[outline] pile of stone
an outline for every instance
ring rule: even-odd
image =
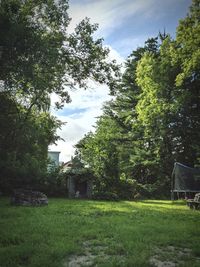
[[[48,205],[48,199],[46,195],[40,192],[36,191],[20,189],[16,189],[18,190],[14,190],[14,193],[12,197],[11,198],[11,204],[15,205],[30,206],[37,206]]]

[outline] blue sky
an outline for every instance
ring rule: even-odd
[[[186,16],[188,9],[191,4],[191,0],[81,0],[69,0],[70,7],[70,11],[69,13],[72,18],[72,24],[73,26],[79,22],[85,16],[89,17],[93,23],[99,23],[99,28],[98,35],[104,38],[106,44],[112,46],[121,56],[126,57],[130,54],[133,49],[137,48],[138,45],[142,45],[147,38],[156,36],[159,31],[163,31],[165,27],[167,33],[168,32],[173,36],[174,36],[179,19],[183,18]]]
[[[72,32],[75,26],[86,16],[90,18],[92,23],[99,23],[99,28],[95,35],[95,38],[104,38],[104,45],[110,47],[110,58],[115,59],[120,63],[124,62],[130,53],[139,46],[142,46],[147,39],[156,36],[159,32],[164,30],[173,37],[175,37],[176,28],[180,19],[185,17],[189,10],[192,0],[69,0],[69,15],[72,19],[71,23],[69,27],[69,32]],[[104,102],[110,100],[109,89],[104,85],[95,84],[90,81],[88,86],[94,90],[89,89],[85,91],[81,89],[71,92],[69,92],[73,101],[64,107],[63,110],[57,111],[52,109],[52,113],[63,121],[67,122],[58,133],[66,142],[60,141],[49,149],[61,152],[60,157],[61,161],[68,161],[73,154],[74,150],[74,146],[86,133],[94,128],[96,118],[101,115],[101,109]],[[56,99],[55,94],[52,98],[53,103]]]

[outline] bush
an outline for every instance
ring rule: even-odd
[[[167,197],[167,200],[170,196],[170,188],[169,181],[167,180],[163,182],[158,181],[155,183],[151,184],[147,184],[143,185],[143,195],[148,198],[166,199]]]
[[[60,167],[52,167],[46,174],[42,181],[41,179],[39,190],[40,189],[43,193],[44,192],[49,196],[67,196],[67,186],[66,177],[65,173],[61,172],[61,171]]]
[[[115,201],[118,201],[119,200],[119,196],[116,193],[112,192],[104,191],[106,192],[94,192],[92,195],[92,199],[99,200]]]
[[[141,198],[143,196],[143,192],[144,190],[143,185],[138,183],[135,179],[126,179],[122,178],[124,179],[120,179],[120,182],[118,188],[118,194],[121,199],[132,200]]]
[[[120,200],[118,199],[127,200],[135,200],[140,199],[145,197],[149,194],[147,190],[142,184],[138,183],[135,179],[131,179],[126,177],[125,174],[122,174],[119,180],[116,180],[115,183],[109,184],[111,185],[104,183],[96,183],[95,186],[93,193],[93,199],[106,200]]]

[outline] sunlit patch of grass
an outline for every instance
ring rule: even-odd
[[[29,207],[17,207],[9,205],[9,199],[5,198],[0,198],[0,267],[35,267],[40,266],[57,267],[63,266],[63,262],[67,262],[72,255],[84,255],[84,242],[90,242],[91,250],[94,253],[97,266],[150,266],[149,259],[154,255],[156,247],[160,248],[168,246],[191,249],[190,266],[197,264],[195,258],[200,255],[200,229],[199,224],[200,216],[200,212],[191,210],[187,207],[183,201],[175,202],[159,200],[149,200],[134,202],[127,201],[115,202],[92,201],[59,199],[50,199],[48,206],[35,208]],[[100,247],[103,247],[106,257],[99,256],[100,252]]]

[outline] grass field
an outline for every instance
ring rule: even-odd
[[[173,203],[169,201],[149,201],[131,202],[127,201],[117,202],[109,202],[78,200],[56,199],[50,199],[48,206],[42,207],[19,207],[11,206],[8,198],[0,198],[0,267],[44,267],[107,266],[128,266],[132,267],[149,266],[179,266],[196,267],[200,266],[200,211],[189,210],[183,202],[179,202]]]

